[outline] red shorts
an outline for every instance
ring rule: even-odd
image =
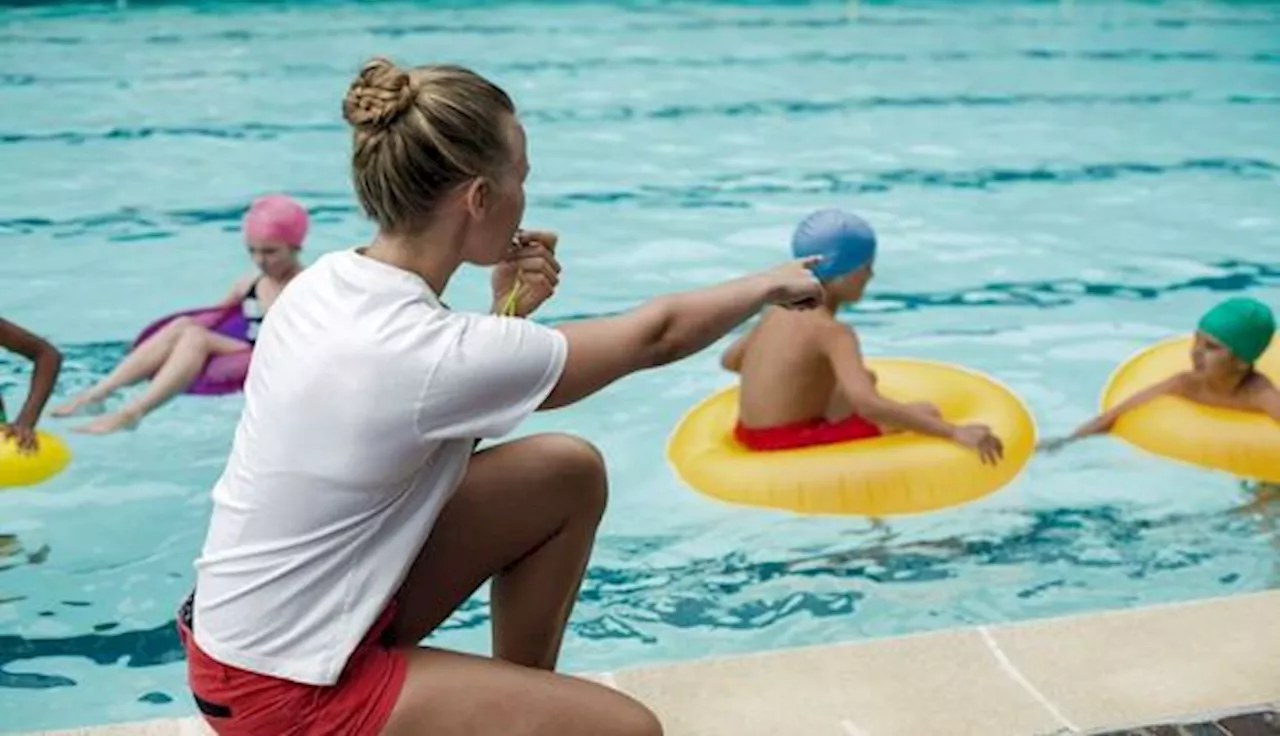
[[[178,615],[179,635],[187,654],[189,684],[199,709],[218,736],[377,736],[385,725],[399,696],[406,675],[408,659],[406,652],[388,646],[382,640],[394,616],[395,603],[389,605],[353,652],[337,683],[331,686],[318,686],[290,681],[225,665],[211,658],[197,646],[191,633],[191,602],[189,598]]]
[[[852,415],[835,423],[821,419],[765,428],[750,428],[738,423],[735,428],[735,437],[741,444],[754,451],[788,450],[878,437],[883,434],[877,425],[857,415]]]

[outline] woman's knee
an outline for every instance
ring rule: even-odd
[[[597,689],[598,696],[591,701],[590,713],[590,719],[593,733],[615,736],[662,736],[663,728],[658,718],[650,709],[630,695],[614,689]]]
[[[590,442],[575,435],[560,433],[548,433],[534,436],[530,440],[539,443],[539,451],[551,462],[563,465],[566,470],[590,476],[605,476],[605,461],[601,452]]]
[[[653,712],[637,701],[631,700],[629,707],[619,713],[616,722],[616,730],[611,732],[619,736],[663,736],[663,728],[661,723]]]
[[[591,443],[574,435],[554,433],[531,437],[528,441],[537,443],[537,453],[546,467],[554,473],[560,481],[559,489],[573,494],[574,507],[580,509],[583,513],[592,512],[598,516],[603,514],[607,501],[608,489],[606,463],[603,454]]]

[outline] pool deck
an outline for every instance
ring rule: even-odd
[[[1043,736],[1067,734],[1280,734],[1280,726],[1260,724],[1239,730],[1211,724],[1181,727],[1155,724],[1201,723],[1245,712],[1280,709],[1280,589],[1264,592],[1169,605],[941,631],[907,636],[636,668],[586,676],[634,695],[658,712],[669,736],[1005,736]],[[44,736],[195,736],[209,733],[198,719],[186,719],[48,732]]]

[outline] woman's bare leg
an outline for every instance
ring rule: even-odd
[[[197,324],[189,323],[183,328],[165,360],[142,395],[119,410],[83,426],[75,428],[75,431],[98,434],[111,432],[136,425],[142,418],[190,386],[211,356],[231,353],[252,348],[248,343],[215,333]]]
[[[52,409],[51,416],[64,417],[73,415],[82,410],[101,403],[115,391],[150,377],[162,366],[184,332],[195,323],[190,318],[181,317],[171,321],[144,341],[124,358],[108,375],[74,398]]]
[[[391,628],[399,645],[413,648],[408,678],[386,733],[398,736],[418,733],[437,735],[488,733],[537,736],[658,736],[662,729],[650,711],[623,694],[574,678],[552,674],[570,612],[582,579],[606,501],[607,483],[603,459],[589,443],[565,435],[540,435],[477,452],[458,491],[445,508],[398,594],[397,616]],[[493,648],[496,661],[415,647],[489,578],[492,577]]]
[[[553,670],[565,625],[580,584],[606,502],[607,488],[603,459],[591,445],[577,438],[561,435],[540,435],[486,449],[475,455],[457,492],[446,506],[400,590],[393,630],[399,644],[416,644],[438,626],[491,577],[494,656],[527,666]]]
[[[479,734],[500,734],[504,736],[662,736],[662,727],[654,715],[643,706],[622,693],[588,681],[500,661],[433,649],[418,649],[411,652],[407,677],[394,710],[382,732],[383,736],[473,736]]]

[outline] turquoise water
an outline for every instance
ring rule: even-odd
[[[999,377],[1027,400],[1046,435],[1066,431],[1087,416],[1109,371],[1132,350],[1192,325],[1199,312],[1225,294],[1245,291],[1280,306],[1280,6],[1261,3],[488,3],[431,10],[408,4],[73,6],[0,10],[0,313],[53,339],[68,355],[61,395],[102,376],[141,327],[159,314],[216,300],[247,267],[235,227],[248,198],[268,190],[290,191],[314,211],[311,254],[355,244],[370,235],[351,198],[339,102],[352,72],[367,55],[462,61],[494,76],[518,98],[531,138],[530,223],[562,232],[564,290],[544,312],[548,321],[614,312],[654,293],[704,284],[779,260],[791,225],[811,208],[836,204],[863,212],[880,230],[883,254],[868,303],[849,314],[869,352],[954,361]],[[712,350],[675,367],[630,379],[581,407],[539,417],[523,430],[569,429],[598,441],[612,466],[613,499],[564,651],[567,669],[596,669],[1239,593],[1280,585],[1280,522],[1275,511],[1239,512],[1247,498],[1233,479],[1157,460],[1105,439],[1032,463],[1016,482],[980,503],[874,528],[862,518],[812,518],[725,506],[683,488],[661,458],[664,438],[684,410],[725,381]],[[0,559],[0,731],[191,714],[171,613],[189,586],[209,507],[208,492],[224,461],[241,400],[179,398],[132,434],[85,439],[50,421],[77,453],[72,467],[45,486],[0,493],[0,532],[17,535],[22,550]],[[488,618],[482,597],[451,620],[436,644],[485,652]],[[471,271],[453,286],[458,306],[487,305],[485,275]],[[6,357],[0,387],[11,408],[21,401],[27,369]]]

